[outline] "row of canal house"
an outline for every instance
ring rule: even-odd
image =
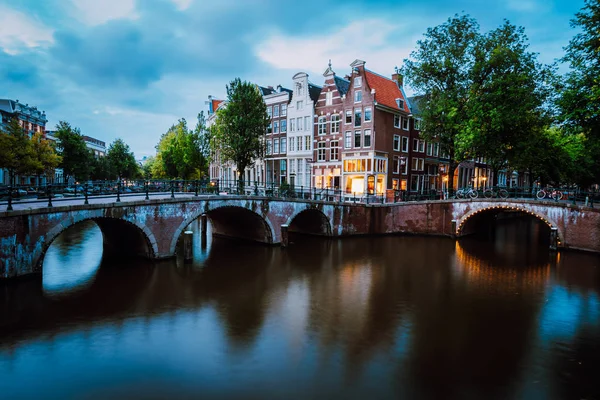
[[[419,97],[408,98],[404,92],[402,76],[397,72],[388,78],[365,68],[365,61],[357,60],[350,65],[351,72],[342,78],[335,73],[330,63],[324,74],[323,87],[310,82],[308,74],[301,72],[294,75],[291,89],[256,86],[263,96],[271,121],[266,133],[266,156],[246,171],[245,180],[280,184],[286,183],[296,186],[340,189],[351,195],[384,194],[386,189],[403,190],[414,193],[425,193],[446,188],[448,160],[441,154],[438,143],[424,141],[420,136]],[[467,186],[486,187],[492,182],[491,172],[482,159],[462,163],[455,171],[454,188]],[[210,166],[210,179],[231,180],[236,178],[235,165],[221,162],[217,158]],[[225,102],[209,98],[208,126],[214,123],[216,109],[226,106]]]

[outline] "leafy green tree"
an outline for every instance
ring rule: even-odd
[[[422,135],[426,140],[439,142],[441,153],[449,155],[449,176],[454,177],[454,173],[460,162],[472,158],[474,143],[469,127],[470,123],[470,103],[477,100],[472,89],[473,81],[472,72],[477,60],[481,39],[478,22],[467,15],[456,15],[437,27],[427,29],[424,39],[417,41],[417,48],[404,63],[402,71],[413,89],[422,95],[421,105],[422,113]],[[448,180],[448,188],[452,192],[454,183],[452,178]]]
[[[265,134],[270,121],[263,98],[254,84],[235,78],[227,87],[227,107],[220,109],[217,113],[215,124],[212,128],[210,142],[211,154],[218,156],[222,162],[232,162],[236,163],[240,187],[243,187],[243,178],[246,168],[252,164],[255,160],[260,159],[264,156],[266,147],[265,142]]]
[[[26,175],[35,173],[38,164],[36,160],[32,143],[28,135],[21,126],[18,119],[12,118],[9,123],[4,132],[0,132],[0,168],[4,168],[8,171],[10,184],[15,184],[15,178],[19,175]]]
[[[58,140],[57,149],[62,158],[61,166],[63,169],[64,174],[67,179],[72,177],[80,181],[87,180],[92,172],[93,164],[93,157],[92,152],[88,149],[79,129],[71,127],[69,123],[61,120],[57,125],[55,135]]]
[[[116,175],[119,180],[124,179],[129,179],[137,177],[139,174],[139,168],[134,155],[130,150],[129,146],[121,139],[116,139],[109,147],[106,157],[112,171]]]
[[[116,174],[108,158],[106,157],[98,157],[94,158],[92,171],[91,178],[93,180],[112,180],[116,179]]]
[[[569,134],[584,134],[586,139],[586,151],[591,160],[587,162],[590,169],[589,173],[580,175],[580,184],[584,185],[600,181],[600,39],[600,3],[596,0],[585,0],[585,4],[581,11],[575,15],[575,19],[571,21],[572,26],[579,29],[579,33],[575,35],[566,48],[566,54],[562,61],[570,64],[571,70],[563,79],[564,85],[558,104],[561,112],[560,119]]]
[[[153,174],[153,169],[156,162],[157,162],[156,157],[153,156],[149,156],[142,165],[141,172],[144,179],[151,179],[154,177]]]
[[[475,62],[472,72],[473,77],[470,97],[478,100],[469,102],[468,109],[469,117],[468,130],[477,154],[484,157],[493,170],[494,186],[498,184],[498,171],[503,168],[513,169],[519,165],[519,141],[528,141],[533,131],[543,130],[550,122],[546,115],[545,105],[551,92],[550,86],[553,76],[552,69],[538,63],[536,54],[528,51],[527,38],[522,27],[517,27],[505,21],[503,25],[481,37]]]
[[[38,183],[40,175],[46,175],[47,180],[51,181],[54,175],[54,171],[60,164],[61,160],[61,156],[57,154],[54,143],[52,141],[45,139],[43,134],[40,132],[36,132],[31,139],[33,153],[36,164],[35,172],[38,177]]]

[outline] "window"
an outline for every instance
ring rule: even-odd
[[[421,140],[419,140],[419,152],[424,153],[425,151],[425,141]]]
[[[272,125],[270,122],[267,128],[267,134],[271,134],[272,132]]]
[[[337,140],[335,141],[331,141],[330,144],[331,149],[330,152],[330,159],[333,161],[337,161],[339,156],[338,142]]]
[[[401,173],[404,175],[408,174],[408,162],[407,164],[406,159],[405,157],[403,161],[401,158]],[[405,188],[404,189],[405,191]]]
[[[312,136],[311,135],[307,135],[306,137],[305,135],[305,150],[311,150],[311,140]]]
[[[279,117],[279,105],[275,105],[273,108],[273,116],[275,117]]]
[[[346,110],[345,115],[345,124],[351,124],[352,122],[352,110]]]
[[[393,179],[392,182],[392,189],[395,190],[399,190],[399,179]]]
[[[287,151],[287,139],[285,138],[281,138],[280,145],[280,152],[282,153],[286,153]]]
[[[340,131],[340,116],[339,114],[335,114],[331,116],[331,133],[334,134],[338,134]]]
[[[328,91],[327,93],[326,91],[326,105],[332,105],[333,92],[332,91]]]
[[[286,166],[286,161],[287,160],[283,159],[281,160],[280,161],[280,167],[281,175],[286,175],[287,165]]]
[[[296,159],[290,159],[289,162],[289,168],[290,174],[295,174],[296,170]]]
[[[302,110],[303,106],[303,101],[297,101],[296,105],[296,109],[298,110]]]
[[[326,147],[326,142],[322,141],[320,142],[318,142],[318,149],[317,156],[317,160],[321,162],[326,160],[326,150],[325,145]]]
[[[273,133],[275,134],[279,133],[279,123],[278,121],[274,121],[273,126]]]
[[[281,116],[286,116],[287,114],[287,104],[282,104],[281,107]]]
[[[286,133],[287,131],[287,120],[281,120],[280,132],[282,133]]]
[[[274,139],[273,144],[273,154],[278,154],[280,152],[279,145],[279,139]]]
[[[393,159],[393,173],[394,173],[398,174],[400,171],[400,160],[399,156],[394,156]]]
[[[434,156],[437,157],[439,156],[439,143],[435,143],[434,146]]]
[[[411,181],[410,190],[413,191],[418,191],[419,189],[419,177],[418,175],[414,175],[412,176],[411,177]]]
[[[400,136],[398,135],[394,135],[393,140],[393,150],[396,151],[400,151]]]
[[[402,120],[402,129],[405,130],[409,130],[409,119],[407,117],[403,117]]]
[[[270,140],[267,141],[267,145],[266,154],[268,155],[272,154],[272,141]]]
[[[304,119],[304,126],[305,130],[313,131],[312,130],[312,126],[313,124],[311,122],[311,117],[307,116],[305,116]]]
[[[270,119],[272,116],[272,109],[269,105],[269,107],[267,107],[267,113]]]
[[[421,130],[421,119],[418,118],[414,120],[414,129],[417,130]]]
[[[356,76],[354,79],[354,87],[361,87],[362,85],[362,77],[360,76]]]
[[[302,95],[303,92],[302,87],[302,86],[299,82],[297,85],[297,93],[298,95]]]
[[[396,128],[400,128],[400,116],[396,115],[394,115],[394,127]]]
[[[371,107],[367,107],[366,109],[365,107],[365,111],[364,120],[366,122],[370,122],[372,119],[372,109]]]
[[[362,100],[362,91],[360,90],[356,90],[354,93],[354,102],[357,103],[361,102]]]
[[[303,151],[303,144],[302,137],[298,137],[297,150],[299,151]]]
[[[298,131],[302,131],[303,129],[303,119],[302,117],[298,117],[297,120],[297,129]]]
[[[290,137],[289,140],[289,151],[291,152],[295,151],[295,142],[296,138],[294,137]]]
[[[345,134],[345,138],[344,147],[348,149],[349,148],[351,148],[352,142],[352,132],[350,131],[346,131]]]
[[[427,143],[427,153],[426,151],[427,156],[432,156],[433,154],[433,144],[431,143]]]
[[[326,117],[324,116],[320,116],[318,119],[318,135],[325,135],[326,133],[326,122],[327,124]]]
[[[404,109],[404,101],[402,99],[398,98],[397,100],[396,98],[396,102],[397,106],[401,109]]]
[[[355,109],[354,116],[354,126],[357,127],[361,126],[362,118],[362,110],[360,109]]]
[[[411,149],[415,152],[418,152],[419,148],[419,140],[417,139],[413,139],[413,149]]]
[[[424,171],[424,160],[425,159],[421,158],[419,160],[418,158],[419,164],[419,171]]]
[[[354,147],[357,148],[361,147],[361,139],[362,137],[361,132],[360,130],[356,130],[354,133]]]
[[[370,147],[371,145],[371,131],[370,129],[364,131],[364,135],[363,146],[366,147]]]
[[[295,119],[290,119],[290,132],[295,132],[296,128],[295,130]]]
[[[403,136],[402,139],[402,152],[408,152],[409,150],[409,138],[405,136]]]

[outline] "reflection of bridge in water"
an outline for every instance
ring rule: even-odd
[[[384,204],[360,204],[292,199],[280,199],[246,196],[189,196],[177,198],[156,198],[108,203],[98,203],[34,208],[0,213],[0,277],[7,278],[40,273],[44,255],[52,241],[67,228],[83,221],[92,220],[102,229],[105,255],[121,257],[131,255],[160,259],[174,256],[179,237],[188,225],[199,218],[209,218],[215,235],[233,237],[267,244],[288,243],[288,233],[300,233],[330,237],[399,233],[439,235],[454,237],[468,235],[485,229],[500,215],[510,213],[542,221],[547,227],[551,246],[600,251],[600,212],[590,208],[557,203],[526,200],[495,201],[489,200],[470,200],[411,202]]]

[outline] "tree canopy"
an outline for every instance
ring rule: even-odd
[[[9,122],[4,132],[0,132],[0,168],[4,168],[8,171],[9,177],[9,181],[14,184],[14,178],[18,175],[26,175],[35,173],[39,163],[36,159],[32,142],[26,132],[21,126],[18,119],[12,118]]]
[[[106,159],[113,176],[115,175],[119,180],[124,179],[128,179],[137,177],[139,173],[139,168],[134,155],[130,150],[129,146],[121,139],[116,139],[109,147],[106,155]]]
[[[210,147],[213,157],[218,157],[221,162],[234,162],[237,167],[238,175],[242,177],[245,171],[254,161],[263,158],[266,149],[265,138],[266,131],[270,121],[262,95],[254,84],[236,78],[227,85],[227,106],[218,110],[215,125],[211,127]]]
[[[72,177],[80,181],[88,179],[92,171],[93,160],[93,156],[90,150],[88,149],[79,129],[71,127],[69,123],[61,120],[57,125],[55,135],[58,140],[57,148],[62,158],[61,166],[65,177]]]

